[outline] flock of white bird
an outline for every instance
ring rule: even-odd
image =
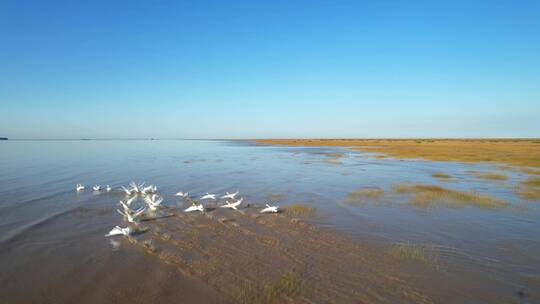
[[[126,201],[119,200],[120,209],[116,210],[128,222],[134,224],[138,224],[138,219],[143,213],[148,212],[152,213],[158,210],[164,200],[163,197],[157,194],[157,187],[154,185],[145,186],[144,183],[138,184],[132,181],[128,187],[122,186],[120,188],[126,195]],[[228,200],[234,200],[240,191],[232,193],[227,192],[218,198],[227,199],[226,202],[218,207],[237,210],[243,201],[243,197],[233,202]],[[190,199],[188,192],[177,192],[175,196],[191,201],[191,205],[183,211],[190,212],[196,211],[205,212],[205,208],[202,203]],[[119,235],[128,236],[134,232],[130,226],[123,228],[119,226],[115,226],[105,237],[115,236]],[[266,207],[259,211],[262,213],[275,213],[279,212],[279,206],[272,206],[266,203]],[[146,205],[136,209],[132,209],[131,205],[138,197],[142,197]],[[103,189],[100,185],[94,185],[91,190],[98,193],[102,191],[110,192],[114,189],[108,185]],[[217,200],[217,194],[207,193],[198,198],[200,201],[211,200]],[[75,188],[77,192],[81,192],[85,190],[85,186],[81,184],[76,184]]]

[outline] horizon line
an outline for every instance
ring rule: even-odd
[[[1,137],[8,139],[5,141],[103,141],[126,140],[203,140],[216,141],[223,140],[221,141],[232,140],[417,140],[421,139],[438,140],[540,140],[540,137],[267,137],[233,138],[155,138],[95,138],[17,138]]]

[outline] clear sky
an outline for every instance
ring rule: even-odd
[[[317,137],[540,137],[540,1],[290,1],[120,1],[8,1],[0,1],[0,135],[12,138],[112,138],[124,137],[191,138]]]

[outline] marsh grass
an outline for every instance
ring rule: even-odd
[[[398,258],[415,260],[427,264],[431,264],[435,262],[436,258],[436,251],[434,245],[422,244],[414,244],[410,242],[403,242],[392,245],[387,252],[392,256]]]
[[[331,158],[329,159],[324,160],[324,162],[332,164],[334,164],[339,165],[344,163],[338,159],[340,158]]]
[[[304,204],[296,203],[297,204],[292,204],[285,207],[284,209],[285,213],[291,216],[298,217],[305,217],[313,215],[315,212],[315,208]]]
[[[482,179],[497,180],[506,180],[508,179],[507,175],[499,173],[490,172],[487,172],[483,173],[476,173],[475,176]]]
[[[452,177],[448,174],[444,173],[433,173],[432,176],[433,177],[441,179],[448,179]]]
[[[416,206],[421,207],[428,207],[437,203],[452,207],[464,207],[470,205],[482,208],[490,208],[503,207],[509,204],[505,201],[485,195],[481,195],[473,192],[468,192],[448,189],[435,185],[429,185],[417,184],[415,185],[401,184],[393,186],[393,190],[398,193],[408,193],[412,194],[411,203]]]
[[[365,188],[367,189],[362,189],[350,192],[347,196],[346,200],[345,201],[350,204],[361,204],[366,201],[368,200],[372,200],[377,199],[383,196],[384,194],[384,190],[379,188]]]
[[[384,190],[379,188],[367,188],[369,189],[364,189],[353,191],[348,194],[349,197],[363,197],[376,198],[381,196],[384,194]]]
[[[527,174],[536,175],[540,175],[540,169],[523,168],[520,168],[520,171]]]
[[[354,147],[353,150],[383,153],[395,158],[420,158],[438,161],[481,162],[497,162],[526,167],[540,167],[540,146],[537,139],[309,139],[261,139],[256,142],[271,144],[298,146],[333,146]]]
[[[522,182],[523,185],[527,187],[540,187],[540,177],[530,177]]]
[[[540,189],[536,189],[528,187],[526,188],[521,187],[517,187],[516,191],[518,195],[519,196],[524,199],[529,200],[540,200]]]
[[[507,165],[500,165],[496,167],[501,170],[514,171],[532,175],[540,175],[540,169],[531,168],[525,167],[519,167]]]
[[[531,200],[540,200],[540,177],[530,177],[525,180],[523,180],[516,188],[517,195],[524,199]]]
[[[269,282],[265,284],[258,284],[254,283],[246,284],[239,292],[237,296],[237,303],[248,304],[267,304],[289,302],[302,293],[303,285],[303,281],[298,273],[294,271],[290,271],[274,282]]]

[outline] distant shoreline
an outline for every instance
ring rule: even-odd
[[[347,147],[359,151],[380,153],[379,158],[389,157],[400,158],[424,159],[438,161],[479,162],[495,162],[527,167],[540,167],[540,139],[506,138],[474,139],[469,139],[258,139],[253,141],[260,144],[296,146],[336,146]]]
[[[398,138],[159,138],[154,138],[11,138],[8,140],[19,141],[107,141],[130,140],[173,140],[206,141],[247,141],[274,144],[282,144],[287,141],[290,145],[300,145],[298,144],[291,144],[293,142],[302,142],[302,145],[307,145],[306,142],[311,142],[326,143],[323,145],[344,146],[343,142],[347,142],[348,144],[360,141],[445,141],[540,141],[540,138],[498,138],[494,137],[478,138]],[[6,136],[0,139],[8,139]]]

